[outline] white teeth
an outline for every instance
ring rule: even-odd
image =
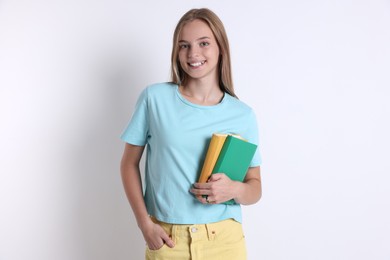
[[[190,66],[195,67],[196,67],[200,66],[204,64],[204,61],[200,62],[194,63],[190,63]]]

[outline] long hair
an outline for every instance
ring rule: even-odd
[[[224,92],[236,97],[234,90],[231,69],[231,62],[229,45],[227,35],[222,22],[214,12],[206,8],[199,9],[192,9],[185,13],[176,26],[173,37],[173,44],[171,58],[171,81],[177,85],[186,84],[188,76],[181,67],[178,56],[179,52],[179,39],[183,26],[190,22],[197,19],[204,21],[210,28],[213,33],[219,47],[220,53],[218,68],[219,87]]]

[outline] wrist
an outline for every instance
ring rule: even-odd
[[[149,227],[153,224],[153,222],[149,216],[148,215],[142,218],[137,221],[137,224],[140,230],[143,231]]]
[[[232,190],[233,199],[238,202],[240,198],[244,188],[244,183],[238,181],[234,181],[234,185],[233,185],[231,190]]]

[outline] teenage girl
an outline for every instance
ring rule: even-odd
[[[245,241],[242,227],[241,206],[255,203],[261,198],[260,155],[257,150],[243,182],[232,181],[223,173],[213,174],[207,183],[197,183],[210,138],[213,133],[236,133],[253,143],[258,144],[258,132],[256,118],[253,110],[236,97],[233,87],[228,39],[222,21],[209,9],[194,9],[189,11],[180,19],[174,32],[171,62],[171,82],[151,85],[144,90],[138,99],[134,113],[121,138],[126,143],[121,165],[121,173],[125,191],[140,229],[146,242],[146,259],[166,259],[237,260],[246,259]],[[145,170],[145,193],[143,193],[139,164],[145,147],[147,151]],[[221,203],[232,199],[236,202],[232,206]]]

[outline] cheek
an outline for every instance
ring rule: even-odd
[[[206,55],[210,56],[208,57],[218,58],[219,56],[219,49],[217,48],[208,48],[205,54]]]
[[[184,51],[180,51],[178,55],[178,57],[180,64],[184,64],[186,63],[185,61],[186,55]]]

